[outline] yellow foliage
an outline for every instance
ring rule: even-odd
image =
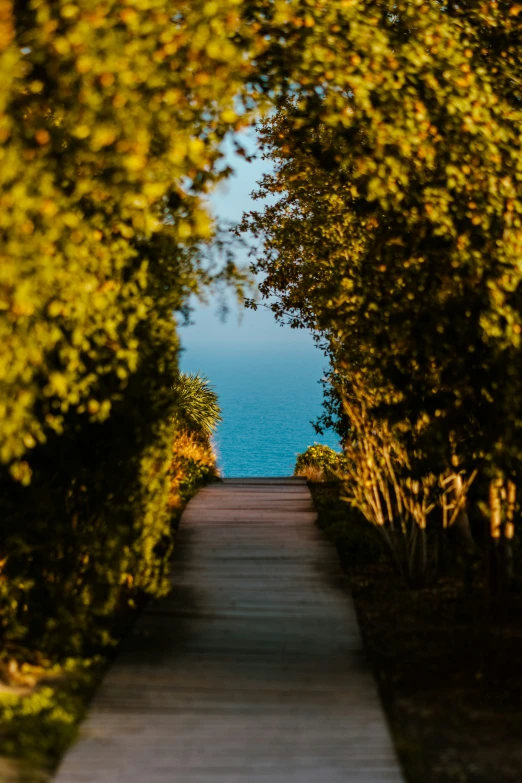
[[[181,429],[177,434],[173,445],[172,456],[169,466],[168,473],[170,485],[169,506],[178,510],[182,508],[187,499],[187,493],[192,491],[192,487],[201,482],[218,476],[216,457],[211,444],[207,438],[199,433],[194,433],[187,429]]]
[[[0,462],[13,466],[26,452],[27,435],[41,442],[63,426],[73,410],[98,418],[89,400],[95,398],[106,411],[121,397],[142,359],[137,335],[146,321],[159,320],[174,309],[181,290],[176,279],[169,280],[170,303],[163,288],[162,302],[145,294],[148,277],[137,258],[136,237],[145,241],[164,231],[168,216],[174,243],[192,246],[211,237],[212,225],[201,195],[218,176],[219,146],[225,134],[237,122],[237,99],[245,85],[245,51],[254,45],[246,39],[240,47],[235,43],[239,22],[236,1],[182,4],[175,16],[164,0],[125,3],[84,0],[67,4],[40,0],[28,14],[0,0],[0,67],[4,77],[0,86],[0,393],[5,412],[0,423]],[[35,364],[30,357],[36,352],[42,359]],[[197,287],[197,271],[190,284]],[[165,209],[169,198],[175,206]]]

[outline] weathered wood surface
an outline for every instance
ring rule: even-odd
[[[184,512],[173,571],[171,596],[149,607],[103,682],[81,731],[80,739],[65,757],[55,783],[400,783],[402,779],[373,680],[364,660],[354,608],[335,551],[314,524],[315,514],[307,486],[301,479],[233,479],[203,489]]]

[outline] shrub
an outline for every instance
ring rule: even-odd
[[[141,592],[158,597],[168,590],[168,557],[172,546],[171,467],[173,443],[183,431],[171,389],[178,379],[178,341],[173,313],[185,309],[188,297],[215,279],[204,262],[202,248],[213,232],[202,197],[218,177],[219,146],[226,132],[240,122],[232,108],[242,81],[243,52],[231,43],[238,24],[227,1],[214,10],[211,30],[224,46],[207,46],[190,33],[209,22],[204,8],[188,6],[174,18],[163,0],[139,3],[55,2],[12,3],[0,0],[0,141],[0,514],[3,534],[0,555],[0,641],[5,655],[79,655],[110,641],[116,617]],[[183,497],[205,473],[197,461],[185,460]],[[193,65],[205,75],[200,81]]]
[[[221,419],[218,397],[207,379],[199,373],[193,374],[181,372],[178,379],[173,388],[177,411],[177,415],[180,422],[185,422],[190,428],[208,435],[214,431]]]
[[[179,510],[202,484],[217,478],[218,474],[215,454],[207,437],[198,432],[194,432],[186,429],[180,431],[174,442],[168,473],[170,484],[169,504],[171,508]]]
[[[342,478],[342,474],[346,467],[346,461],[344,455],[334,450],[327,446],[315,443],[313,446],[308,447],[304,453],[298,454],[294,471],[294,475],[299,476],[304,476],[310,481],[328,481]]]
[[[142,592],[158,597],[169,591],[169,556],[172,549],[172,518],[201,483],[215,475],[215,460],[207,433],[179,426],[175,405],[167,392],[163,404],[120,403],[107,421],[77,429],[73,437],[56,436],[32,453],[33,476],[29,487],[4,474],[0,505],[4,523],[4,558],[0,582],[1,630],[5,649],[22,642],[60,656],[75,655],[110,641],[115,614]],[[137,374],[135,394],[141,396]]]
[[[318,513],[318,524],[325,533],[337,546],[343,565],[346,569],[364,563],[378,563],[383,554],[382,541],[374,527],[369,525],[366,519],[358,510],[341,499],[342,485],[337,482],[321,482],[312,484],[311,489],[315,507]]]

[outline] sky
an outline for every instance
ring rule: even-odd
[[[257,311],[248,310],[231,301],[229,314],[224,322],[220,319],[217,299],[207,306],[195,302],[190,326],[180,328],[182,346],[186,349],[212,343],[223,345],[288,346],[288,348],[311,350],[313,346],[312,336],[307,332],[279,325],[270,311],[260,306]],[[211,208],[217,220],[236,224],[241,220],[243,213],[253,209],[261,209],[262,202],[255,202],[250,195],[257,187],[257,182],[265,172],[269,171],[270,162],[262,160],[260,155],[251,163],[234,153],[233,146],[230,142],[226,148],[226,160],[236,172],[225,184],[224,182],[211,197]],[[252,132],[247,136],[241,139],[251,153],[256,150],[255,137]],[[247,248],[238,251],[237,263],[241,265],[249,263]]]

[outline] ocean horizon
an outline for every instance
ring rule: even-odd
[[[293,474],[297,454],[318,441],[338,449],[338,438],[329,431],[322,436],[317,435],[312,424],[322,413],[323,387],[320,382],[328,366],[327,358],[312,342],[298,345],[282,343],[251,344],[189,343],[180,356],[180,368],[186,372],[200,372],[208,378],[219,396],[223,419],[213,438],[222,477],[288,476]]]

